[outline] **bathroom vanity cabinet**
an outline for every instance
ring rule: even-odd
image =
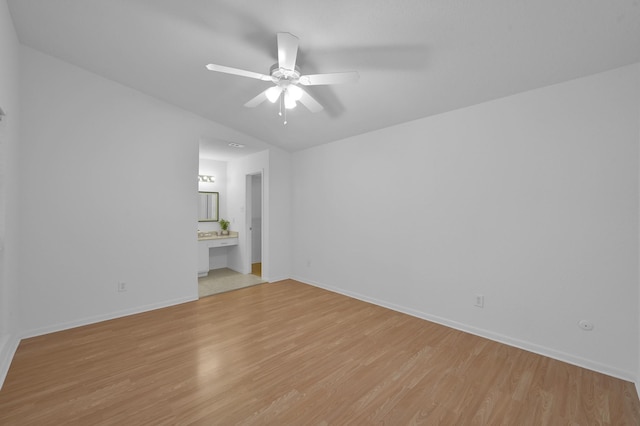
[[[227,250],[227,247],[236,246],[238,245],[238,232],[232,232],[227,236],[215,236],[217,235],[198,237],[198,277],[206,276],[210,269],[210,259],[209,252],[211,249],[222,250]]]

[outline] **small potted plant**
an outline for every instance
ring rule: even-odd
[[[221,230],[221,235],[229,235],[229,227],[230,223],[229,221],[222,218],[219,221],[220,226]]]

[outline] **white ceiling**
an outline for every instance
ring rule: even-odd
[[[630,64],[640,61],[640,0],[313,0],[9,0],[10,10],[20,41],[24,44],[291,152],[388,126]],[[242,105],[270,85],[266,82],[208,71],[204,68],[209,62],[269,74],[269,67],[276,62],[276,32],[290,32],[300,38],[299,65],[303,74],[357,70],[361,81],[349,85],[313,87],[309,90],[326,109],[314,114],[300,106],[289,112],[288,124],[284,126],[275,105],[267,102],[252,110]],[[203,135],[205,140],[216,140],[216,135]]]

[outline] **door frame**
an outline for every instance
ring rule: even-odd
[[[253,187],[252,182],[253,176],[261,176],[260,193],[260,203],[261,221],[260,225],[261,239],[261,257],[262,269],[261,278],[265,279],[265,270],[267,270],[267,260],[265,254],[265,236],[264,227],[265,219],[264,215],[265,211],[264,192],[264,173],[263,170],[245,174],[245,184],[246,188],[245,193],[245,232],[247,237],[245,241],[248,247],[246,258],[247,259],[244,266],[245,270],[251,273],[252,269],[253,237],[252,221],[253,209]]]

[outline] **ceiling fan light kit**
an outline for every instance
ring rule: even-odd
[[[280,97],[282,92],[282,89],[278,86],[273,86],[266,90],[265,94],[267,98],[271,103],[275,103]]]
[[[280,106],[279,115],[283,115],[284,106],[284,124],[286,124],[286,110],[295,108],[299,102],[312,112],[317,112],[323,109],[322,105],[300,86],[329,85],[354,82],[359,79],[359,75],[356,71],[307,75],[301,75],[300,69],[296,65],[299,38],[289,33],[277,33],[278,63],[271,66],[269,75],[254,72],[215,64],[209,64],[205,67],[211,71],[219,72],[271,82],[275,84],[259,94],[245,104],[245,107],[253,108],[261,104],[266,100],[272,103],[279,101]]]

